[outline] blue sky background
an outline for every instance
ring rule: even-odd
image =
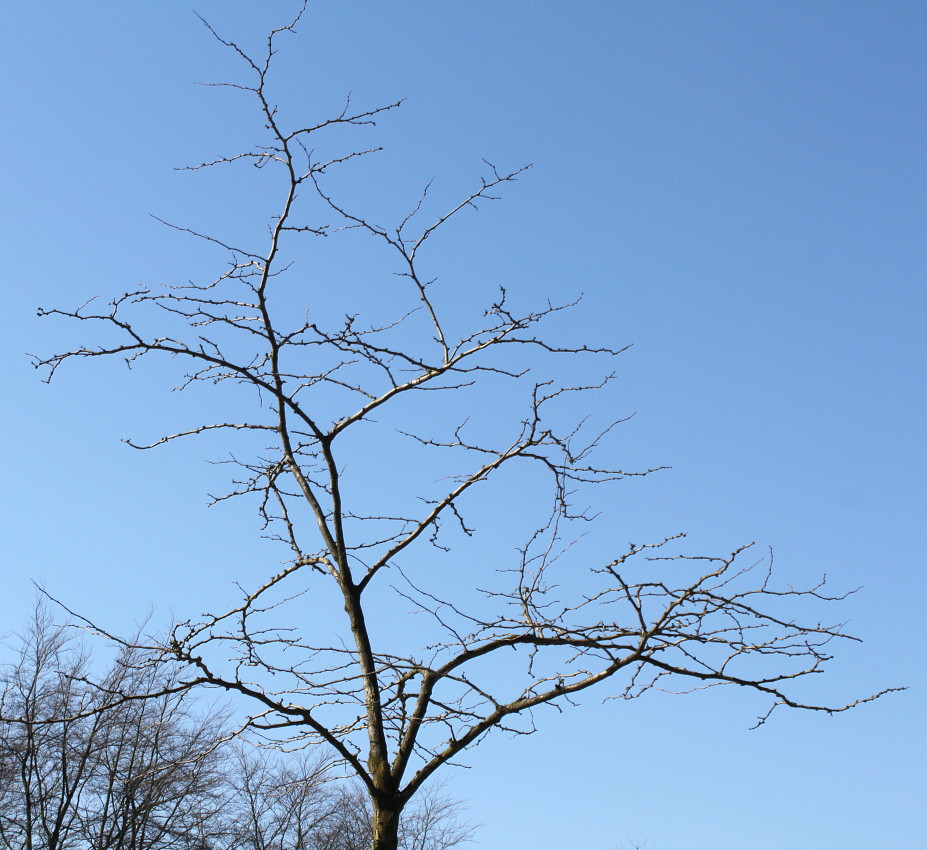
[[[618,380],[596,413],[614,417],[637,413],[615,440],[617,463],[631,468],[668,464],[673,470],[608,491],[602,508],[621,545],[687,530],[693,551],[727,552],[749,539],[773,548],[785,578],[800,583],[826,572],[836,588],[866,586],[835,614],[866,642],[846,646],[808,693],[838,703],[887,686],[909,685],[907,692],[837,717],[780,713],[761,731],[748,732],[759,703],[731,690],[618,704],[589,696],[578,710],[542,714],[535,737],[489,739],[449,781],[449,791],[468,800],[484,847],[616,847],[623,838],[645,836],[656,850],[924,848],[925,672],[922,646],[925,593],[925,222],[927,218],[927,6],[919,2],[591,2],[318,0],[280,58],[277,97],[289,114],[325,118],[350,89],[358,105],[408,100],[367,136],[387,152],[348,186],[383,218],[406,210],[432,176],[439,199],[454,200],[479,176],[483,157],[506,169],[533,162],[532,172],[441,242],[434,261],[447,291],[487,292],[500,281],[526,298],[586,298],[561,331],[580,339],[633,348],[618,362]],[[213,454],[192,443],[157,455],[131,452],[119,438],[151,436],[189,419],[208,399],[171,396],[161,366],[128,374],[116,364],[69,370],[49,388],[24,356],[66,345],[70,330],[35,318],[36,306],[73,306],[91,296],[207,274],[223,260],[159,226],[149,213],[215,232],[248,234],[263,225],[265,187],[248,172],[197,177],[171,170],[252,144],[260,128],[240,97],[192,83],[235,78],[239,69],[192,15],[189,2],[50,1],[9,6],[3,26],[2,247],[8,266],[2,357],[5,378],[2,632],[16,631],[32,601],[34,579],[88,615],[125,629],[153,609],[155,621],[195,613],[273,569],[244,506],[205,510],[206,492],[220,485],[226,470],[202,462]],[[223,33],[253,46],[294,4],[197,1],[193,7]],[[319,267],[353,287],[375,257],[353,254],[340,265],[324,254]]]

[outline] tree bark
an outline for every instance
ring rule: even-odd
[[[372,850],[398,850],[398,833],[400,814],[400,809],[393,805],[388,805],[374,801]]]

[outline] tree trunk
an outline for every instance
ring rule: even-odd
[[[373,812],[373,831],[372,850],[398,850],[398,832],[400,813],[398,808],[386,806],[375,801]]]

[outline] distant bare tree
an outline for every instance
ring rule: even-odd
[[[176,667],[179,686],[221,688],[252,703],[247,728],[290,747],[322,742],[363,785],[371,811],[370,841],[375,850],[395,850],[401,842],[401,814],[437,771],[493,731],[532,732],[536,707],[566,705],[587,688],[615,679],[614,695],[629,700],[657,687],[678,690],[734,684],[770,698],[761,724],[778,705],[831,713],[857,705],[823,705],[795,697],[787,686],[822,669],[830,642],[847,637],[839,627],[797,620],[801,602],[835,600],[819,584],[802,590],[776,584],[764,559],[750,561],[747,545],[723,556],[691,556],[680,551],[677,537],[612,550],[595,561],[569,547],[596,515],[582,506],[594,486],[654,471],[626,471],[600,457],[615,423],[595,427],[586,417],[592,395],[609,385],[608,368],[585,381],[556,383],[550,358],[585,358],[587,376],[621,349],[552,340],[541,328],[572,304],[515,307],[504,288],[469,325],[458,293],[438,291],[425,258],[438,233],[518,179],[526,169],[489,170],[469,193],[431,217],[429,191],[394,225],[382,225],[341,198],[330,180],[348,164],[374,153],[364,146],[317,156],[329,131],[368,127],[400,104],[356,108],[349,100],[340,112],[308,121],[286,120],[270,90],[271,72],[278,39],[296,28],[297,20],[272,32],[260,57],[209,30],[244,63],[247,81],[224,84],[251,98],[267,131],[260,145],[205,162],[196,169],[250,163],[280,192],[266,231],[241,244],[185,226],[170,225],[228,253],[228,266],[212,280],[119,295],[109,305],[39,311],[99,328],[98,342],[35,360],[50,379],[71,360],[160,356],[181,367],[180,386],[240,385],[242,418],[205,419],[135,448],[145,449],[207,434],[240,441],[233,455],[241,473],[224,498],[254,497],[267,533],[289,547],[289,561],[225,611],[175,624],[165,639],[135,642],[108,635],[117,643]],[[313,292],[339,293],[339,281],[299,273],[290,253],[300,239],[367,237],[391,254],[397,281],[386,308],[346,303],[343,322],[330,325],[314,311]],[[517,551],[472,549],[478,497],[496,485],[496,512],[545,487],[549,505],[524,535]],[[409,608],[419,613],[420,645],[409,647],[394,625]],[[330,608],[324,619],[305,606],[309,590]],[[402,474],[390,466],[399,439],[405,440]],[[343,614],[342,631],[333,637],[328,614]],[[498,421],[518,403],[522,408],[506,423]],[[113,701],[132,696],[113,687]]]
[[[464,818],[464,807],[460,802],[441,792],[441,787],[425,787],[404,813],[399,830],[399,845],[402,850],[448,850],[471,841],[477,829]],[[372,818],[366,818],[364,823],[372,824]],[[363,846],[370,846],[369,842]]]
[[[0,717],[17,719],[0,723],[0,762],[3,766],[0,835],[6,846],[42,850],[85,848],[121,850],[170,850],[189,847],[189,839],[216,817],[224,777],[214,748],[222,733],[222,715],[199,716],[189,710],[183,692],[172,693],[164,668],[142,665],[136,651],[124,649],[106,676],[93,686],[88,684],[89,666],[86,651],[51,620],[45,607],[38,606],[16,652],[16,660],[3,672]],[[161,694],[155,698],[107,706],[108,694],[114,691]]]
[[[628,839],[627,850],[648,850],[652,850],[651,846],[646,839],[639,837],[635,839]],[[619,845],[618,850],[626,850],[623,840]]]
[[[330,828],[338,809],[338,789],[331,781],[326,764],[301,757],[282,760],[269,758],[261,752],[240,748],[235,752],[233,767],[229,773],[232,789],[228,802],[232,814],[229,831],[235,838],[235,847],[244,850],[315,850],[321,846],[320,841]]]
[[[223,714],[200,715],[192,711],[180,694],[163,694],[155,699],[131,701],[102,712],[106,733],[94,756],[95,768],[88,784],[91,795],[82,817],[82,833],[89,847],[134,850],[198,847],[220,830],[216,825],[223,810],[227,788],[226,764],[216,748],[223,735]],[[172,686],[156,668],[123,666],[137,659],[129,657],[116,663],[130,674],[117,682],[121,689],[142,694]],[[139,668],[148,675],[139,676]]]
[[[78,680],[86,674],[86,657],[68,645],[63,633],[52,627],[45,609],[37,608],[24,636],[16,662],[3,673],[2,710],[4,716],[16,716],[22,722],[0,726],[0,762],[3,766],[3,805],[0,811],[0,836],[7,847],[21,846],[27,850],[56,850],[76,846],[81,827],[80,810],[97,739],[102,736],[103,720],[99,714],[85,715],[93,701]],[[56,724],[42,723],[45,717],[67,718]]]

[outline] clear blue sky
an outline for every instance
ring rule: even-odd
[[[761,731],[749,732],[758,703],[732,690],[604,704],[592,694],[578,710],[541,714],[537,736],[488,740],[450,780],[451,792],[467,799],[484,848],[614,848],[626,837],[645,836],[656,850],[860,850],[925,847],[925,557],[927,110],[927,5],[921,2],[595,2],[318,0],[280,60],[279,100],[294,114],[325,117],[349,89],[364,106],[406,97],[406,104],[369,136],[388,149],[374,180],[376,210],[403,210],[429,178],[450,199],[478,175],[484,157],[505,168],[533,161],[533,171],[440,248],[444,283],[487,281],[555,300],[586,293],[568,331],[607,345],[631,344],[604,413],[637,415],[620,433],[618,462],[629,467],[668,464],[674,470],[622,488],[603,506],[622,543],[687,530],[694,550],[727,552],[748,539],[775,550],[777,563],[796,584],[825,572],[836,588],[866,586],[837,613],[866,642],[842,647],[829,675],[813,682],[816,697],[837,702],[900,683],[911,690],[835,718],[781,712]],[[250,44],[289,14],[293,4],[162,0],[152,3],[50,1],[8,5],[3,25],[2,246],[7,262],[2,360],[5,379],[2,632],[16,630],[33,598],[33,578],[89,615],[124,628],[153,608],[156,620],[197,613],[267,563],[246,514],[204,509],[206,491],[222,478],[193,445],[157,455],[134,453],[118,441],[189,421],[154,367],[128,376],[116,366],[68,370],[51,388],[40,383],[24,352],[48,352],[62,344],[62,327],[35,320],[35,309],[198,275],[215,259],[157,225],[149,213],[204,228],[246,231],[263,221],[258,182],[194,177],[171,170],[253,142],[258,129],[238,98],[193,83],[234,77],[237,68],[196,21],[190,5],[225,33]]]

